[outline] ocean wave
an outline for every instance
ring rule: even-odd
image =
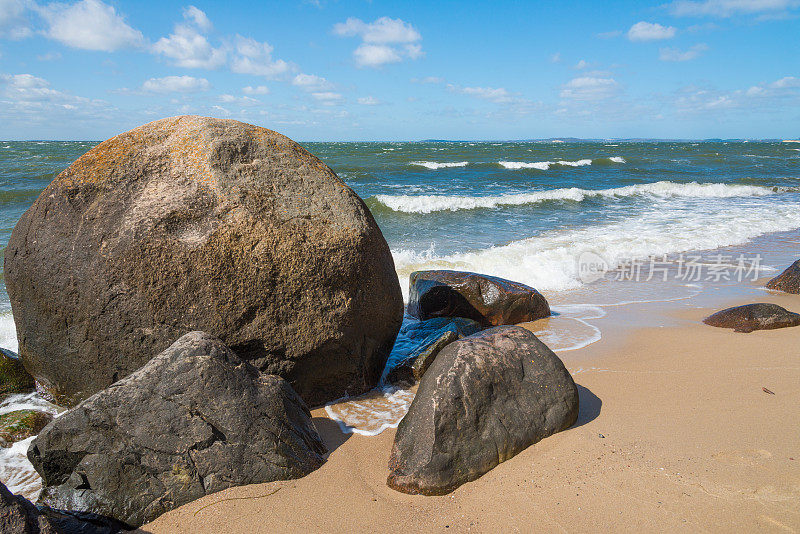
[[[577,288],[583,285],[578,276],[577,258],[584,252],[592,252],[607,260],[611,269],[617,268],[622,261],[691,251],[708,250],[742,244],[753,238],[767,234],[800,228],[800,206],[788,204],[766,204],[760,205],[725,205],[693,211],[689,218],[681,206],[660,205],[634,217],[613,223],[572,230],[557,231],[513,242],[506,245],[447,255],[438,255],[433,247],[425,251],[401,249],[392,251],[397,272],[406,300],[408,289],[408,276],[415,270],[442,269],[465,270],[516,280],[541,290],[558,291]]]
[[[608,158],[609,161],[617,163],[626,163],[626,159],[620,156],[613,156]]]
[[[470,163],[466,161],[458,162],[444,162],[422,161],[417,161],[415,162],[411,162],[410,165],[421,166],[431,170],[436,170],[441,168],[445,168],[464,167]]]
[[[556,165],[561,166],[576,167],[592,165],[592,159],[580,159],[582,160],[570,161],[563,160],[555,161],[528,162],[512,161],[499,161],[498,164],[507,169],[511,170],[530,169],[547,170]]]
[[[478,197],[447,195],[378,195],[371,197],[376,202],[396,212],[415,213],[423,214],[441,211],[453,211],[533,204],[549,201],[571,201],[580,202],[590,197],[619,198],[637,196],[648,196],[664,198],[677,197],[702,198],[724,198],[773,195],[784,189],[760,186],[736,185],[692,182],[683,184],[665,181],[647,184],[641,184],[601,190],[593,190],[578,188],[565,188],[525,193]]]

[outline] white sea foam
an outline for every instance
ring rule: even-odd
[[[17,338],[15,325],[11,311],[0,314],[0,347],[8,349],[17,352],[18,350],[18,342]]]
[[[466,161],[456,162],[445,162],[423,161],[417,161],[415,162],[411,162],[410,165],[421,166],[431,170],[436,170],[441,168],[445,168],[464,167],[470,163]]]
[[[396,388],[376,389],[360,397],[342,399],[324,406],[329,417],[338,423],[343,433],[355,433],[368,436],[376,436],[388,428],[396,428],[400,421],[406,414],[414,397],[414,393],[410,391]]]
[[[498,164],[507,169],[512,170],[527,169],[531,168],[541,170],[548,170],[552,166],[556,165],[574,167],[587,166],[592,164],[592,159],[580,159],[582,160],[570,161],[563,160],[555,161],[528,162],[512,161],[499,161]]]
[[[679,202],[662,202],[645,212],[618,222],[576,229],[557,230],[501,246],[441,256],[432,248],[426,251],[394,250],[393,255],[400,282],[407,300],[408,277],[414,270],[445,269],[473,271],[519,281],[541,290],[562,290],[580,287],[577,260],[582,253],[591,252],[599,255],[608,262],[611,269],[617,268],[623,260],[644,259],[651,256],[701,250],[711,250],[721,247],[742,244],[755,237],[769,233],[800,228],[800,205],[764,203],[757,205],[746,203],[721,205],[706,203],[691,210],[691,216],[687,216],[686,207]]]
[[[609,161],[617,163],[626,163],[626,161],[623,157],[619,156],[614,156],[612,157],[608,157]]]
[[[592,197],[619,198],[645,195],[662,198],[678,197],[701,198],[724,198],[773,195],[777,192],[773,188],[757,186],[718,184],[711,183],[701,184],[694,182],[683,184],[664,181],[646,184],[641,184],[601,190],[593,190],[578,188],[564,188],[526,193],[476,197],[470,196],[430,195],[375,195],[375,199],[394,211],[412,213],[430,213],[438,211],[456,211],[460,210],[532,204],[553,200],[574,201],[579,202]]]

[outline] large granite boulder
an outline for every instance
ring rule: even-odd
[[[203,496],[229,487],[303,477],[322,465],[325,448],[312,423],[307,407],[284,379],[273,375],[263,375],[217,340],[199,331],[187,334],[134,373],[89,398],[48,425],[31,443],[27,456],[44,481],[39,502],[55,508],[91,512],[108,516],[138,527],[165,512]]]
[[[477,478],[534,443],[573,424],[578,416],[578,392],[573,380],[559,358],[530,331],[516,325],[489,329],[457,341],[443,348],[422,378],[408,413],[398,426],[389,464],[388,486],[400,491],[415,494],[438,495],[448,493],[463,484]]]
[[[35,382],[32,376],[25,370],[19,357],[15,352],[0,347],[0,398],[8,394],[17,393],[25,393],[32,392],[35,388]]]
[[[800,260],[797,260],[782,273],[769,281],[766,285],[767,289],[772,289],[794,294],[800,294]]]
[[[0,481],[0,532],[11,534],[117,534],[131,528],[114,520],[93,514],[76,513],[35,506],[24,497],[12,494],[4,484]]]
[[[410,316],[406,315],[386,364],[382,379],[386,383],[392,384],[407,383],[413,383],[419,380],[440,350],[449,343],[457,339],[471,335],[483,329],[481,324],[473,320],[459,317],[441,317],[422,321]]]
[[[48,186],[16,225],[5,253],[5,278],[16,322],[20,353],[26,369],[63,404],[72,405],[136,370],[180,336],[192,330],[206,330],[265,373],[284,376],[310,406],[375,387],[402,320],[402,296],[389,248],[364,202],[323,163],[290,139],[270,130],[230,120],[185,116],[155,121],[105,141],[81,157]]]
[[[463,317],[472,319],[486,326],[511,325],[535,320],[551,315],[549,305],[544,297],[535,289],[520,283],[496,277],[467,272],[443,270],[413,272],[410,276],[410,293],[407,313],[422,320],[438,317]]]
[[[729,308],[715,313],[703,320],[705,324],[717,327],[734,329],[735,332],[748,333],[756,330],[775,329],[796,326],[800,325],[800,314],[788,311],[780,306],[768,303],[757,303]]]
[[[0,447],[7,447],[18,441],[21,441],[39,433],[54,417],[50,414],[35,410],[24,409],[0,414]]]

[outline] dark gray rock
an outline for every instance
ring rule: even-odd
[[[27,456],[42,477],[44,485],[39,502],[55,508],[100,514],[137,526],[190,501],[228,487],[302,477],[322,465],[325,448],[312,423],[307,407],[285,380],[273,375],[263,375],[217,340],[201,332],[193,332],[181,338],[139,370],[89,398],[48,425],[31,444]]]
[[[15,352],[0,347],[0,397],[7,394],[32,392],[35,388],[35,382],[32,376],[25,370],[19,357]]]
[[[794,294],[800,294],[800,260],[797,260],[782,273],[769,281],[766,285],[767,289],[772,289]]]
[[[92,514],[84,514],[50,509],[45,507],[39,508],[23,497],[12,494],[5,485],[0,482],[0,532],[10,534],[116,534],[125,530],[130,530],[130,527],[112,519]]]
[[[513,325],[489,329],[447,345],[438,355],[422,379],[408,413],[398,426],[389,464],[388,485],[399,491],[415,494],[438,495],[448,493],[463,484],[477,478],[534,443],[573,424],[578,416],[578,391],[571,376],[557,356],[528,330]]]
[[[14,228],[5,253],[5,279],[15,318],[21,356],[29,372],[63,404],[72,405],[134,371],[185,333],[199,329],[215,336],[263,372],[285,377],[309,405],[317,405],[344,395],[362,393],[376,386],[402,319],[402,297],[389,248],[364,202],[327,166],[296,143],[276,132],[231,120],[187,116],[158,120],[117,136],[96,146],[64,171],[43,192]]]
[[[423,320],[438,317],[463,317],[472,319],[486,326],[511,325],[534,320],[550,316],[550,308],[545,298],[535,289],[520,283],[496,277],[467,272],[437,270],[413,272],[410,276],[410,293],[407,314]]]
[[[788,311],[782,307],[774,304],[764,303],[752,304],[734,307],[719,311],[704,319],[704,323],[711,326],[734,329],[735,332],[748,333],[756,330],[775,329],[796,326],[800,325],[800,314]]]
[[[415,380],[419,381],[433,362],[440,351],[446,346],[459,339],[459,335],[453,331],[446,331],[427,348],[418,355],[412,365],[412,373]]]
[[[383,382],[388,384],[413,383],[419,379],[415,374],[413,368],[417,361],[421,359],[417,373],[421,376],[419,372],[427,361],[434,357],[443,346],[453,340],[448,333],[455,334],[455,339],[473,334],[483,329],[480,323],[469,319],[458,317],[442,317],[420,321],[416,318],[405,314],[403,323],[388,359],[385,367]]]

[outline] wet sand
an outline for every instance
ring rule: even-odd
[[[728,532],[735,531],[800,532],[800,327],[743,334],[703,325],[701,319],[720,308],[670,310],[661,327],[614,329],[612,324],[603,324],[603,341],[562,356],[579,386],[581,407],[576,426],[539,442],[477,480],[441,497],[409,496],[390,490],[385,484],[388,458],[395,430],[390,429],[375,437],[342,433],[321,408],[313,411],[315,423],[331,451],[327,464],[303,479],[234,488],[206,497],[168,513],[141,529],[145,532],[367,532],[390,531],[455,532],[545,532],[633,531]],[[800,313],[800,296],[764,293],[758,301],[773,302]]]

